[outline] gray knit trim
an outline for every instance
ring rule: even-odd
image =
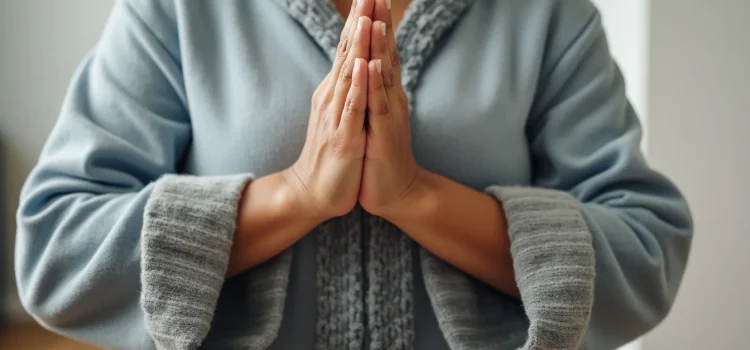
[[[425,287],[442,333],[451,350],[482,350],[515,349],[526,341],[529,324],[521,302],[475,279],[426,250],[421,248],[420,257]]]
[[[593,293],[595,273],[595,262],[591,233],[581,213],[580,203],[567,192],[537,188],[512,188],[493,186],[486,190],[501,201],[507,218],[516,278],[526,313],[530,321],[527,342],[522,349],[555,349],[566,350],[578,349],[588,325],[593,304]]]
[[[538,349],[578,349],[588,325],[593,304],[593,293],[595,273],[595,262],[591,233],[582,215],[579,202],[567,192],[536,188],[506,188],[495,186],[486,190],[501,201],[507,218],[516,278],[530,324],[525,350]]]
[[[196,349],[208,334],[218,298],[223,284],[235,227],[239,198],[250,176],[214,177],[203,177],[167,175],[156,182],[145,207],[141,249],[141,304],[144,310],[146,326],[158,349]]]
[[[397,31],[396,38],[402,64],[402,83],[411,101],[412,95],[416,88],[425,63],[430,57],[438,41],[442,38],[444,33],[451,28],[468,7],[473,4],[474,0],[414,0],[409,6]]]
[[[479,350],[506,349],[523,345],[522,350],[578,350],[589,320],[593,299],[595,265],[591,234],[581,213],[579,202],[566,192],[537,188],[520,188],[493,186],[486,191],[501,201],[507,220],[516,277],[523,305],[477,281],[425,251],[421,252],[425,282],[442,331],[452,350]]]
[[[344,23],[338,11],[330,0],[276,0],[287,12],[290,16],[300,23],[313,38],[326,52],[331,58],[335,57],[338,44],[344,27]]]
[[[283,317],[292,258],[291,248],[287,250],[260,265],[256,266],[233,278],[225,281],[215,313],[211,330],[201,346],[206,349],[227,349],[266,350],[276,339],[280,329]]]
[[[413,328],[413,270],[411,254],[411,241],[397,228],[383,219],[370,215],[358,207],[345,217],[333,219],[323,224],[318,230],[317,275],[318,301],[317,338],[316,349],[361,349],[366,339],[365,334],[369,335],[368,348],[374,350],[386,349],[405,350],[413,348],[414,333]],[[368,231],[367,254],[363,252],[363,229]],[[365,292],[363,286],[365,277],[369,285]],[[367,267],[366,277],[362,268],[364,262]]]
[[[370,253],[367,260],[367,276],[369,283],[367,294],[367,324],[370,337],[370,350],[405,350],[413,348],[415,334],[413,316],[414,295],[412,245],[412,240],[399,229],[387,221],[379,217],[364,213],[366,217],[365,223],[365,230],[369,230],[368,240]]]
[[[363,325],[364,311],[363,270],[361,210],[358,208],[343,218],[335,218],[323,224],[318,228],[317,237],[318,246],[316,279],[318,299],[317,304],[317,334],[315,347],[319,350],[338,349],[360,350],[363,346],[365,330]]]

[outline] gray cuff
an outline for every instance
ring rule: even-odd
[[[156,182],[145,208],[141,248],[141,304],[145,312],[146,326],[159,349],[196,349],[207,335],[226,272],[238,209],[238,203],[250,176],[200,177],[181,175],[167,175]]]
[[[578,349],[589,321],[593,300],[595,265],[591,234],[582,215],[579,202],[568,193],[549,189],[491,186],[486,191],[501,201],[507,219],[516,279],[530,324],[527,341],[523,349]]]

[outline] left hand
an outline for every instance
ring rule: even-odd
[[[371,33],[370,49],[371,57],[368,67],[369,74],[367,132],[365,156],[359,201],[364,209],[374,215],[383,216],[398,208],[418,181],[422,171],[416,162],[412,152],[410,132],[408,100],[401,83],[400,62],[396,46],[390,11],[385,0],[376,0],[373,25]]]
[[[381,217],[397,227],[421,246],[451,265],[503,292],[518,297],[519,293],[515,277],[506,219],[501,205],[495,198],[439,175],[423,169],[417,164],[412,151],[409,120],[409,104],[401,82],[400,63],[397,51],[388,0],[376,0],[370,42],[370,61],[368,65],[368,89],[365,156],[358,200],[363,209],[373,215]]]

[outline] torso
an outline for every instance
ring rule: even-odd
[[[331,68],[331,55],[274,0],[238,1],[220,2],[179,2],[184,5],[177,10],[186,26],[180,28],[181,63],[192,126],[192,144],[185,157],[184,171],[191,174],[210,175],[250,172],[260,177],[284,169],[296,160],[305,141],[312,92]],[[532,168],[526,129],[547,44],[547,28],[537,22],[525,22],[530,18],[542,18],[550,13],[548,0],[476,0],[454,27],[443,36],[426,60],[412,95],[414,106],[410,118],[414,156],[422,167],[479,190],[491,185],[530,185]],[[315,336],[315,285],[308,277],[313,276],[315,268],[315,239],[310,235],[296,244],[287,305],[296,314],[284,317],[281,336],[276,344],[277,348],[295,348],[284,341],[311,343]],[[415,315],[418,349],[442,349],[444,345],[423,286],[416,286],[415,303],[423,315]],[[407,1],[392,0],[394,22],[404,27]],[[350,4],[336,2],[341,16],[347,16]],[[229,296],[227,308],[232,309],[235,301]],[[404,67],[414,63],[402,56]],[[233,157],[215,157],[218,153]]]
[[[193,128],[193,141],[185,166],[185,172],[207,175],[246,172],[261,176],[284,169],[295,161],[304,143],[312,92],[331,68],[331,59],[300,26],[272,1],[237,1],[228,6],[218,6],[202,2],[190,3],[193,25],[182,29],[184,52],[182,63]],[[477,1],[442,41],[439,48],[429,58],[420,78],[420,84],[414,92],[415,109],[411,115],[413,148],[417,161],[425,168],[480,190],[491,184],[525,185],[530,181],[530,162],[525,131],[526,120],[533,101],[539,62],[527,57],[520,59],[518,51],[525,51],[531,58],[536,50],[540,60],[543,43],[518,43],[519,31],[527,29],[512,16],[500,15],[502,22],[491,23],[497,12],[518,13],[503,7],[518,6],[524,1]],[[211,154],[238,154],[232,163]],[[217,11],[233,12],[219,19],[210,15]],[[232,33],[231,39],[214,37],[219,33]],[[506,48],[520,45],[524,46],[510,53]],[[205,30],[218,27],[222,30]]]

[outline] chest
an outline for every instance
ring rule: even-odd
[[[262,8],[267,2],[247,2],[235,9],[243,15],[233,22],[211,23],[222,27],[223,38],[195,40],[202,33],[189,33],[201,53],[208,49],[216,55],[183,56],[183,67],[193,130],[192,146],[186,157],[186,172],[200,174],[217,174],[247,172],[260,176],[284,169],[296,160],[305,141],[312,92],[331,68],[330,58],[305,28],[278,8]],[[503,41],[513,41],[513,37],[503,31],[503,25],[493,26],[483,21],[483,9],[479,6],[468,10],[449,32],[442,36],[419,73],[419,82],[413,90],[414,107],[411,116],[412,147],[418,163],[425,168],[477,189],[493,184],[528,184],[531,170],[525,127],[534,94],[533,79],[519,79],[519,69],[534,75],[533,66],[525,67]]]

